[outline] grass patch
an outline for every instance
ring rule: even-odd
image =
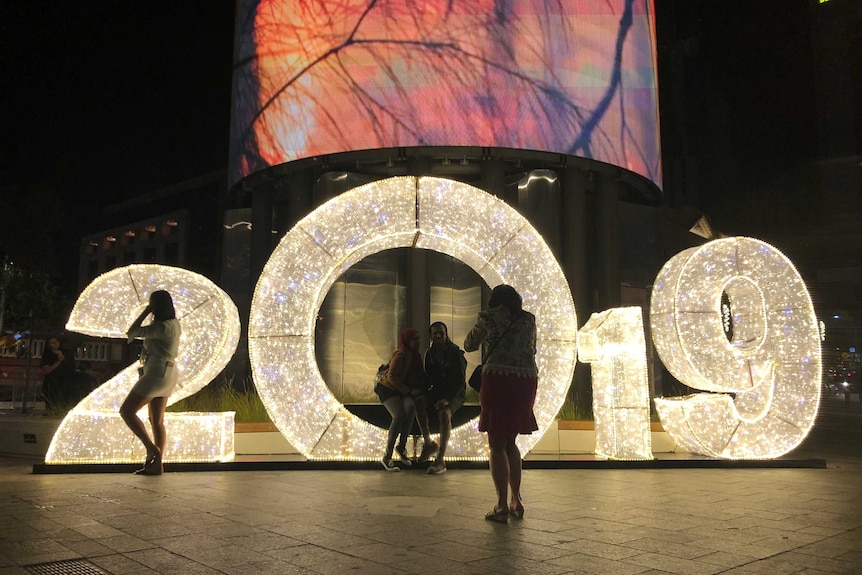
[[[569,393],[563,405],[557,415],[556,419],[565,420],[594,420],[591,402],[587,402],[579,401],[573,394]]]
[[[167,412],[211,412],[232,411],[236,412],[235,421],[242,422],[270,422],[270,418],[250,379],[246,379],[239,384],[235,384],[232,378],[220,377],[222,378],[214,381],[193,395],[174,404],[167,408]]]

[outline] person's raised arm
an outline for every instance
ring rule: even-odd
[[[131,342],[138,334],[141,328],[143,322],[146,318],[152,311],[150,306],[148,305],[137,318],[132,324],[127,331],[127,336]]]

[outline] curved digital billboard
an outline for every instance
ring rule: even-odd
[[[299,159],[347,151],[412,146],[472,146],[526,149],[582,156],[621,166],[661,184],[653,0],[378,0],[239,0],[237,48],[234,78],[234,114],[231,130],[231,184],[260,169]]]

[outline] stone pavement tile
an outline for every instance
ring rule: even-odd
[[[405,573],[413,575],[487,575],[489,572],[487,568],[469,563],[463,563],[451,560],[445,557],[437,556],[429,556],[421,561],[412,561],[404,562],[392,565],[393,568],[399,569],[399,573]]]
[[[87,558],[114,554],[116,551],[96,541],[89,539],[84,539],[68,540],[58,539],[57,542],[77,553],[82,557]]]
[[[319,526],[307,529],[303,532],[292,535],[293,538],[317,546],[335,550],[338,550],[344,547],[351,546],[365,545],[375,543],[373,539],[345,533]]]
[[[139,525],[129,525],[121,529],[126,533],[144,540],[160,539],[166,537],[185,535],[195,531],[194,527],[185,526],[170,522],[155,523]]]
[[[130,535],[124,535],[105,537],[99,539],[100,543],[120,553],[125,553],[148,549],[152,549],[156,546],[152,543]]]
[[[653,539],[675,543],[692,543],[701,540],[704,536],[699,532],[700,526],[683,531],[672,531],[659,528],[637,525],[619,532],[622,537],[623,535],[626,541],[632,541],[647,537]]]
[[[77,533],[84,537],[94,539],[99,539],[109,537],[115,537],[125,535],[123,531],[96,521],[91,522],[78,525],[71,528]]]
[[[355,516],[351,519],[345,519],[341,517],[334,517],[330,520],[319,524],[318,526],[338,532],[358,536],[367,537],[387,528],[375,519],[369,518],[367,514],[364,514]]]
[[[265,513],[258,511],[243,510],[238,512],[224,513],[217,513],[216,515],[233,522],[256,527],[264,525],[279,523],[285,520],[284,516],[273,513]]]
[[[23,525],[13,528],[9,528],[0,530],[0,541],[24,541],[40,537],[40,533],[34,529]]]
[[[150,542],[157,547],[176,553],[181,553],[186,550],[203,549],[208,549],[218,547],[224,545],[224,540],[212,536],[207,533],[188,533],[182,535],[151,539]]]
[[[701,546],[712,549],[716,551],[728,550],[732,550],[739,546],[754,542],[767,537],[757,537],[752,534],[745,535],[742,529],[726,529],[719,525],[710,525],[687,530],[685,533],[690,536],[696,538],[693,542]]]
[[[253,535],[246,535],[223,538],[225,544],[235,545],[259,552],[296,546],[304,545],[306,543],[294,538],[274,533],[270,532]]]
[[[239,523],[228,521],[221,522],[201,527],[202,531],[214,538],[225,538],[233,536],[253,535],[275,530],[268,526],[267,530]]]
[[[201,564],[198,562],[185,556],[162,549],[151,549],[147,550],[137,551],[126,553],[126,557],[159,573],[167,574],[176,573],[189,573],[200,570]],[[204,571],[212,572],[212,566],[202,565],[208,568]]]
[[[427,533],[423,531],[408,529],[392,529],[387,527],[383,530],[374,532],[369,534],[369,538],[384,543],[394,545],[399,545],[408,548],[437,543],[449,540],[460,540],[468,535],[461,530],[449,531],[442,531],[438,533]],[[475,533],[471,532],[471,536]]]
[[[4,509],[4,514],[0,518],[0,532],[25,526],[24,522],[13,515],[7,510]],[[3,501],[0,499],[0,508],[2,508]]]
[[[695,516],[670,513],[657,512],[656,514],[650,515],[634,515],[626,519],[626,523],[633,525],[648,527],[652,529],[661,529],[667,531],[682,531],[700,526],[704,520]]]
[[[435,556],[442,556],[460,562],[465,563],[504,554],[506,552],[501,548],[485,548],[464,543],[454,542],[447,542],[417,547],[413,549],[426,555]],[[505,527],[505,525],[500,525],[500,527]]]
[[[212,525],[228,523],[230,522],[223,517],[217,516],[210,513],[202,512],[195,510],[190,510],[185,512],[171,515],[166,515],[164,518],[180,525],[195,527],[199,529],[206,529]]]
[[[775,564],[782,564],[785,562],[789,565],[814,569],[836,574],[845,574],[856,570],[862,572],[862,566],[856,563],[825,557],[819,557],[792,552],[788,552],[769,559]]]
[[[628,529],[621,531],[602,531],[594,530],[584,527],[578,527],[561,533],[572,536],[573,540],[582,539],[604,543],[613,544],[618,544],[644,537],[642,533],[640,533],[641,527],[631,528],[638,531],[637,534]]]
[[[471,546],[496,550],[502,553],[511,546],[517,544],[517,541],[507,537],[500,537],[500,534],[493,530],[493,526],[487,525],[492,529],[485,531],[478,531],[462,528],[453,529],[436,533],[436,539],[440,542],[449,542],[469,544]],[[436,544],[434,541],[416,541],[414,546],[418,547],[420,546],[424,547]],[[483,523],[482,527],[486,527]]]
[[[493,557],[470,562],[470,566],[482,569],[487,573],[496,572],[508,574],[519,574],[521,573],[533,575],[559,575],[568,571],[566,567],[543,561],[538,561],[515,555],[501,555]]]
[[[572,551],[567,550],[557,547],[551,547],[543,545],[532,544],[519,540],[512,540],[503,548],[504,553],[535,561],[546,561],[572,554]]]
[[[26,540],[7,541],[3,543],[3,553],[18,565],[28,565],[47,562],[80,558],[80,554],[59,543],[49,539],[32,539]]]
[[[343,575],[343,573],[375,575],[400,574],[406,573],[395,566],[382,564],[351,556],[345,553],[310,545],[267,551],[264,555],[326,575]]]
[[[258,562],[265,558],[261,552],[234,545],[225,544],[218,547],[208,548],[187,548],[176,554],[204,565],[215,568]]]
[[[220,572],[230,575],[317,575],[317,572],[295,565],[272,559],[272,560],[233,566],[221,567]]]
[[[856,565],[860,565],[860,572],[862,572],[862,551],[857,546],[857,549],[849,551],[833,558],[838,560],[850,563]]]
[[[633,575],[642,573],[648,570],[650,566],[641,566],[634,564],[626,563],[579,553],[574,554],[559,558],[547,561],[547,563],[559,566],[576,573],[588,573],[596,575]]]
[[[810,525],[797,530],[801,533],[816,535],[827,537],[836,536],[846,532],[845,531],[837,528],[826,527],[822,526],[811,526]]]
[[[710,575],[721,572],[725,568],[713,564],[655,553],[644,553],[623,560],[624,562],[642,566],[643,567],[661,570],[681,575]]]
[[[581,529],[557,532],[550,532],[527,528],[525,529],[520,529],[504,534],[507,538],[527,543],[552,547],[561,544],[582,539]]]
[[[615,560],[633,556],[642,553],[643,551],[622,546],[582,539],[575,541],[566,543],[556,546],[556,549],[560,549],[572,552],[576,552],[598,557]]]
[[[103,569],[114,575],[155,575],[156,571],[140,563],[121,554],[102,556],[90,558],[89,561]]]
[[[860,549],[860,542],[843,539],[836,537],[831,537],[818,540],[817,542],[799,547],[794,551],[804,554],[809,554],[821,557],[835,558],[850,551],[854,551]]]
[[[145,525],[158,525],[162,520],[161,518],[145,513],[131,511],[127,512],[121,508],[117,508],[115,514],[102,515],[100,512],[95,515],[88,515],[103,524],[117,529],[122,530],[128,527],[135,527]],[[92,512],[88,510],[80,510],[79,512],[85,515]]]
[[[711,549],[694,543],[678,543],[646,537],[641,539],[627,542],[623,545],[628,548],[645,552],[657,553],[687,559],[695,559],[715,552]]]
[[[809,556],[807,561],[803,555],[801,561],[799,554],[786,553],[770,557],[723,572],[722,575],[793,575],[805,569],[810,569],[834,575],[856,575],[860,572],[859,566],[851,563],[839,562],[828,559],[818,562]]]
[[[741,554],[754,556],[759,558],[766,557],[789,551],[793,551],[808,545],[809,541],[805,540],[801,541],[791,536],[782,536],[757,540],[749,545],[741,545],[735,550]]]
[[[387,565],[402,563],[422,561],[426,559],[428,555],[412,549],[407,549],[397,546],[381,543],[373,543],[373,544],[354,546],[348,546],[339,550],[351,556],[369,560],[376,563]]]
[[[758,558],[731,552],[722,551],[720,552],[715,552],[698,557],[697,560],[701,562],[708,563],[728,568],[741,566],[758,560]]]
[[[587,517],[583,517],[566,522],[569,528],[574,527],[586,527],[594,530],[609,531],[623,531],[632,527],[633,524],[614,521],[601,520]]]
[[[2,548],[0,548],[0,567],[3,567],[15,565],[15,561],[12,560],[9,556],[2,552]]]

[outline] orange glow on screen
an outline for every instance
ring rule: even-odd
[[[595,0],[560,3],[531,0],[508,1],[406,0],[371,1],[245,0],[241,4],[234,97],[236,112],[232,129],[231,177],[233,182],[257,170],[288,161],[344,151],[402,146],[486,146],[548,151],[588,157],[621,166],[661,183],[652,0]]]

